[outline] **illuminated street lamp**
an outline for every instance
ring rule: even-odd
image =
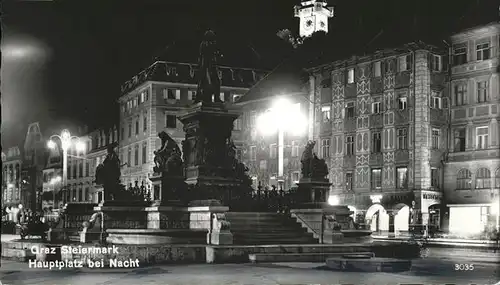
[[[284,98],[279,98],[271,105],[273,106],[257,118],[257,128],[263,135],[269,135],[278,132],[278,182],[280,186],[280,190],[282,190],[284,179],[283,175],[284,161],[284,133],[288,132],[294,135],[300,135],[304,133],[307,127],[307,120],[300,110],[300,103],[293,103]]]
[[[56,188],[55,186],[56,184],[61,182],[62,180],[63,179],[59,176],[55,177],[53,177],[50,181],[50,183],[53,187],[53,206],[55,210],[56,206],[57,204],[57,208],[59,208],[57,203],[56,205],[56,194],[55,192]]]
[[[69,130],[63,129],[60,135],[52,135],[48,141],[47,145],[50,149],[54,149],[57,145],[53,138],[58,138],[61,142],[61,147],[63,151],[63,168],[62,185],[63,189],[66,189],[67,183],[67,177],[68,151],[73,145],[77,151],[82,151],[85,149],[85,145],[81,142],[79,138],[75,136],[71,136]]]

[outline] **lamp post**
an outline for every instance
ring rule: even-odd
[[[68,129],[63,129],[60,135],[52,135],[48,142],[48,147],[51,149],[55,149],[57,144],[52,138],[58,138],[61,143],[61,147],[63,151],[63,168],[62,185],[62,189],[66,190],[67,184],[67,176],[68,154],[68,150],[74,145],[78,151],[83,151],[85,147],[78,137],[71,135]]]
[[[272,107],[262,114],[257,119],[257,128],[262,134],[267,135],[278,132],[278,183],[280,187],[280,190],[283,190],[284,176],[284,138],[285,132],[289,132],[295,135],[299,135],[303,133],[307,126],[307,120],[300,110],[300,103],[293,103],[284,98],[279,98],[273,102]]]

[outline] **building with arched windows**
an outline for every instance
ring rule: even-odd
[[[449,231],[458,235],[476,235],[484,231],[488,228],[498,227],[500,176],[500,125],[498,121],[500,117],[500,76],[499,72],[500,60],[500,22],[466,30],[451,37],[451,55],[452,60],[450,97],[451,101],[451,139],[449,145],[449,155],[445,170],[445,192],[446,202],[449,209]]]
[[[21,178],[21,174],[22,156],[19,147],[11,147],[6,150],[6,152],[2,152],[2,205],[3,209],[7,215],[7,219],[14,220],[14,215],[16,207],[22,202],[21,195],[22,195],[21,186],[22,182]]]

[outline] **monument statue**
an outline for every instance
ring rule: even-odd
[[[96,178],[95,183],[104,186],[104,192],[105,200],[109,200],[113,195],[113,200],[120,183],[120,178],[121,174],[120,169],[120,161],[114,149],[117,144],[112,144],[107,147],[107,154],[103,162],[97,166],[96,171]]]
[[[220,56],[220,53],[217,47],[215,35],[213,31],[209,30],[204,34],[204,39],[200,45],[199,53],[198,74],[198,87],[197,91],[196,102],[203,102],[208,103],[212,102],[212,97],[214,98],[214,102],[221,102],[220,95],[220,80],[218,76],[217,60]]]
[[[174,175],[183,176],[183,167],[182,154],[180,149],[176,141],[171,138],[166,132],[163,131],[158,134],[158,136],[161,140],[161,145],[160,149],[154,152],[154,161],[155,165],[153,169],[155,173],[166,173],[170,175]]]
[[[301,159],[302,169],[301,167],[302,176],[305,178],[320,179],[324,179],[328,174],[328,168],[326,163],[324,159],[318,158],[316,154],[313,150],[316,143],[315,141],[309,141],[306,146],[303,152]]]

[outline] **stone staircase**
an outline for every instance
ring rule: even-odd
[[[231,231],[233,235],[234,244],[239,245],[256,245],[289,244],[318,244],[318,240],[304,228],[293,218],[286,214],[262,212],[228,212],[225,219],[231,223]]]

